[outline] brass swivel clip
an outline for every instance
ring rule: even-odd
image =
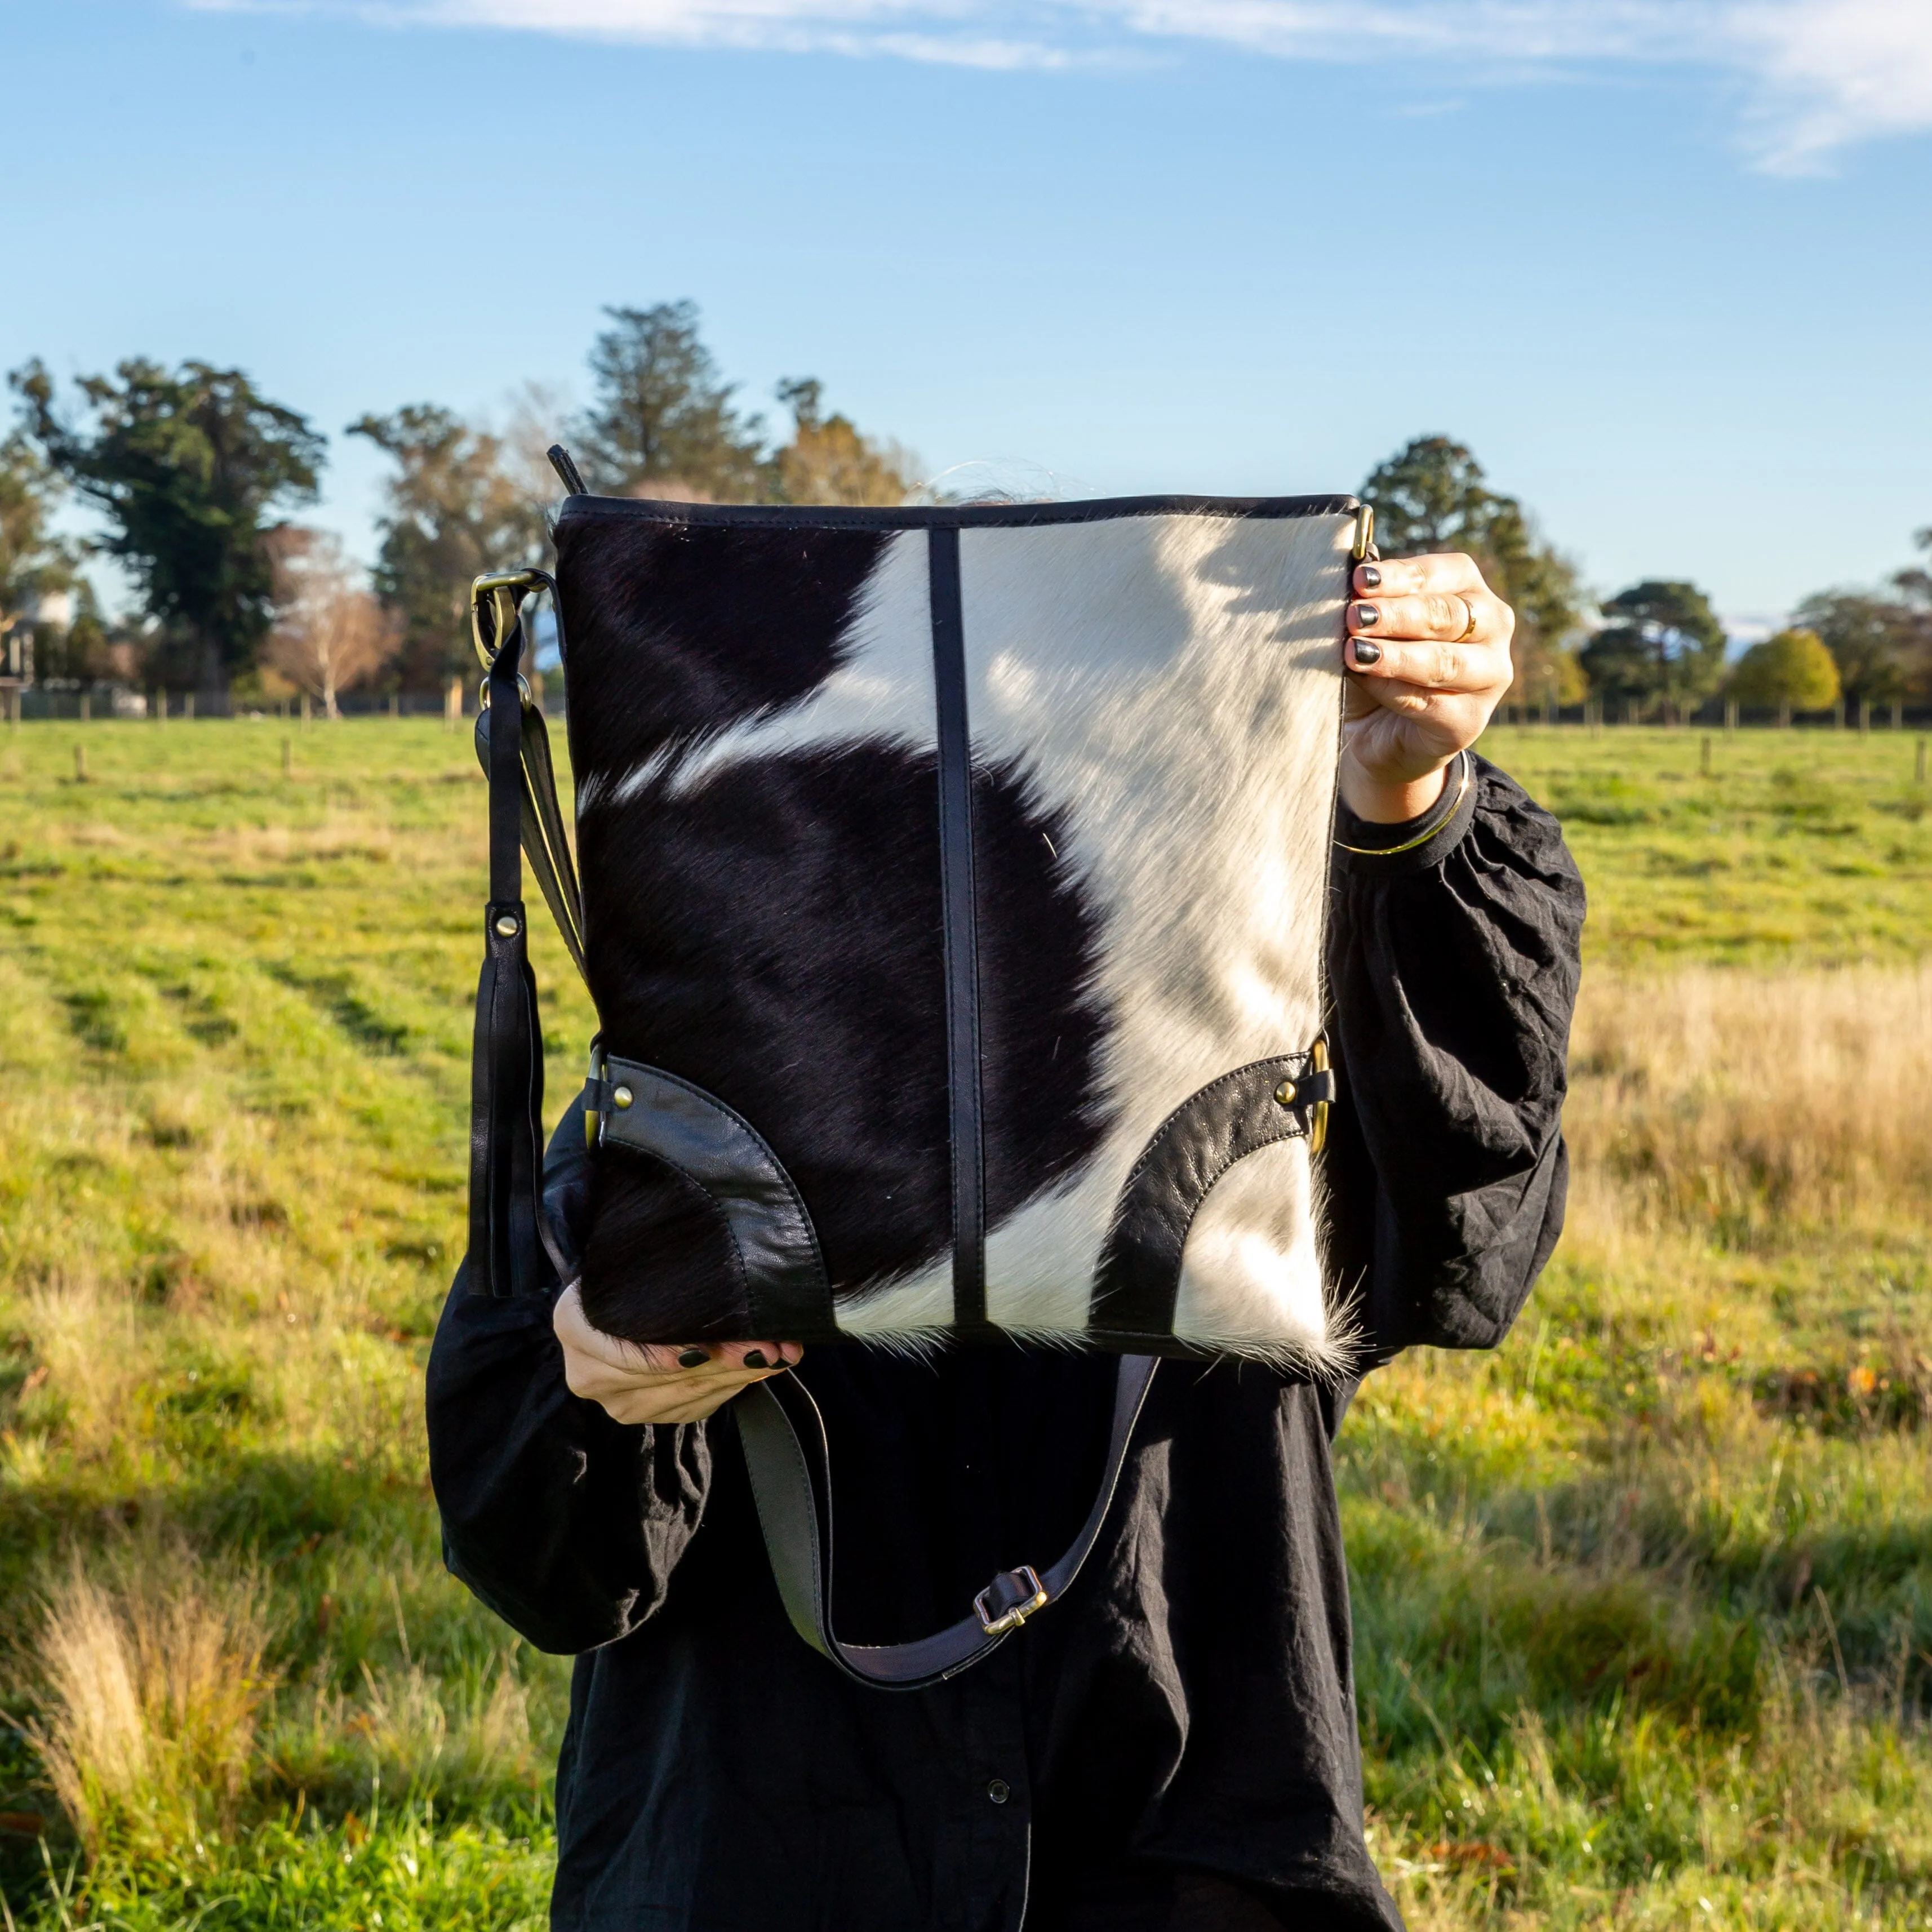
[[[480,692],[480,705],[485,710],[489,706],[488,681],[500,644],[519,622],[522,601],[529,593],[548,586],[550,580],[542,572],[529,569],[480,574],[472,580],[470,610],[472,640],[484,674]],[[534,704],[533,694],[526,679],[519,672],[518,682],[523,709],[530,710]],[[488,640],[485,639],[482,615],[487,604],[492,620]]]

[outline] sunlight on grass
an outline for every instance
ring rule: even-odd
[[[0,1888],[22,1927],[532,1927],[543,1922],[566,1667],[519,1644],[443,1574],[425,1473],[419,1384],[429,1335],[462,1242],[469,1040],[483,881],[483,790],[468,742],[428,722],[374,720],[290,734],[272,724],[31,726],[0,737]],[[1715,734],[1708,773],[1693,731],[1495,731],[1484,748],[1562,809],[1593,892],[1570,1126],[1576,1160],[1570,1232],[1513,1339],[1492,1355],[1411,1354],[1364,1387],[1336,1451],[1354,1583],[1358,1677],[1375,1847],[1418,1928],[1932,1925],[1932,838],[1902,735]],[[559,944],[533,937],[558,1109],[591,1018]],[[90,781],[75,783],[72,742],[86,731]]]

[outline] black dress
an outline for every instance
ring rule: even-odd
[[[857,1686],[802,1645],[787,1622],[766,1565],[728,1406],[701,1425],[626,1427],[566,1390],[547,1300],[474,1298],[458,1277],[435,1340],[428,1386],[431,1468],[451,1570],[539,1648],[578,1654],[558,1780],[555,1926],[607,1932],[1147,1932],[1400,1926],[1365,1848],[1348,1596],[1330,1453],[1348,1394],[1249,1365],[1166,1364],[1155,1379],[1106,1533],[1072,1592],[979,1666],[938,1688],[899,1694]],[[1507,1332],[1559,1230],[1567,1168],[1559,1124],[1584,894],[1555,823],[1502,772],[1476,761],[1474,784],[1408,827],[1370,826],[1342,814],[1342,842],[1389,847],[1442,820],[1438,836],[1402,854],[1335,856],[1328,964],[1341,1093],[1324,1157],[1330,1274],[1355,1295],[1367,1366],[1408,1346],[1492,1346]],[[994,1571],[1058,1556],[1087,1510],[1100,1463],[1114,1375],[1109,1360],[1020,1349],[969,1348],[917,1364],[856,1347],[815,1349],[799,1370],[826,1414],[836,1492],[836,1619],[848,1641],[920,1636],[960,1616]]]

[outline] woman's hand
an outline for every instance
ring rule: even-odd
[[[612,1337],[591,1327],[574,1286],[560,1297],[554,1312],[554,1328],[564,1352],[566,1384],[575,1395],[598,1402],[617,1422],[627,1424],[685,1423],[703,1420],[747,1386],[794,1366],[803,1355],[800,1345],[749,1342],[675,1346],[638,1345]]]
[[[1342,799],[1360,818],[1375,823],[1400,823],[1424,812],[1440,797],[1448,764],[1478,740],[1512,682],[1513,610],[1487,588],[1474,562],[1466,555],[1443,554],[1358,565],[1353,576],[1356,596],[1347,606],[1346,680],[1340,782]]]

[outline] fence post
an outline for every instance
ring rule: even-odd
[[[1734,698],[1727,698],[1725,702],[1724,716],[1724,730],[1726,736],[1733,735],[1738,729],[1739,708],[1738,701]]]
[[[303,692],[300,700],[300,716],[302,727],[305,730],[310,728],[312,722],[312,712],[310,700],[308,693]]]
[[[451,732],[458,729],[463,716],[464,691],[461,679],[452,676],[446,688],[444,710],[445,730]]]
[[[1702,735],[1700,742],[1700,769],[1701,776],[1708,777],[1712,772],[1712,737],[1708,733]]]
[[[1780,730],[1790,730],[1792,725],[1792,706],[1789,700],[1781,700],[1779,707],[1778,724]]]
[[[76,784],[85,784],[89,782],[85,745],[76,742],[74,748]]]
[[[1915,765],[1915,783],[1922,785],[1925,783],[1927,775],[1927,739],[1922,736],[1917,740]]]
[[[1903,729],[1903,704],[1900,699],[1894,698],[1891,703],[1891,728],[1894,732]]]
[[[392,692],[388,699],[388,714],[392,719],[400,718],[400,694]]]
[[[283,775],[285,778],[290,777],[292,772],[292,740],[286,736],[280,740],[281,765]]]
[[[1870,699],[1861,699],[1859,706],[1858,729],[1862,736],[1868,735],[1870,730],[1873,706]]]

